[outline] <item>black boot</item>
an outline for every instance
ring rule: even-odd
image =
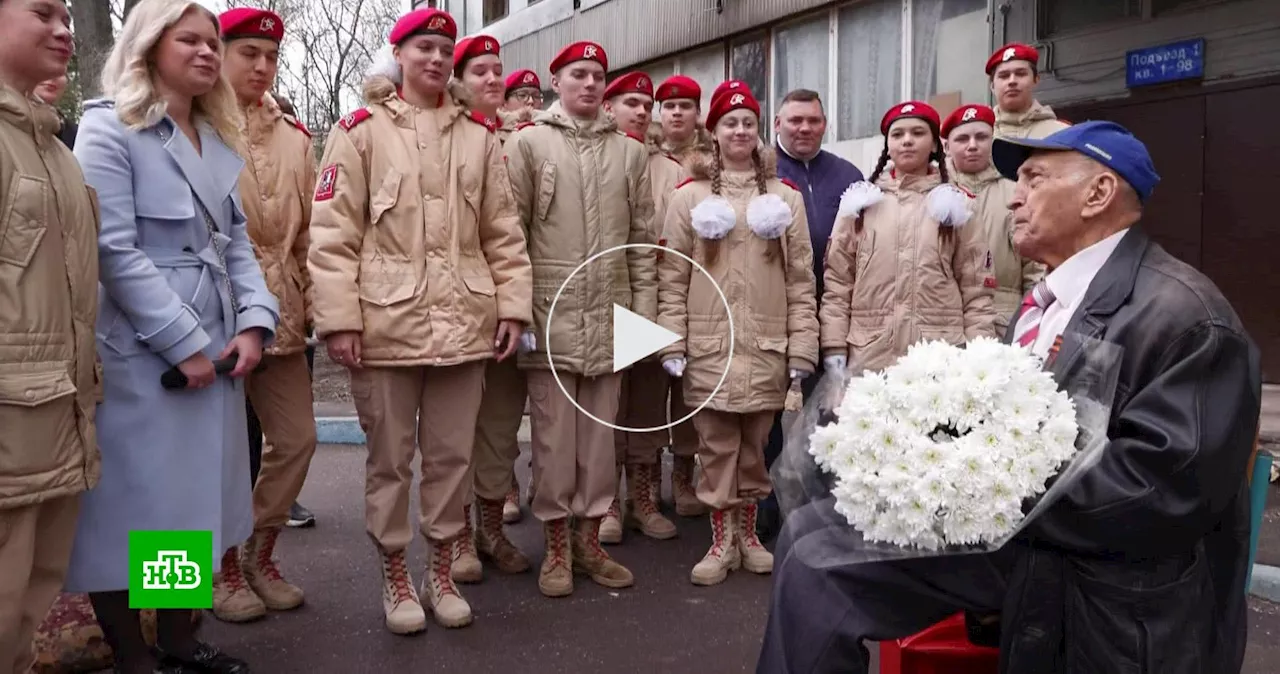
[[[197,641],[195,646],[190,652],[180,655],[161,651],[160,668],[171,667],[173,672],[208,674],[250,674],[250,667],[245,661],[222,653],[215,647],[209,644]]]
[[[293,528],[309,528],[316,526],[316,519],[313,513],[295,501],[290,509],[286,526]]]

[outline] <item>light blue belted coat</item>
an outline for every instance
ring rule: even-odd
[[[97,428],[102,457],[102,481],[84,495],[66,587],[71,592],[123,590],[128,588],[128,535],[131,530],[212,530],[216,571],[223,550],[246,540],[252,532],[252,509],[243,381],[220,375],[214,385],[198,391],[162,389],[161,373],[200,351],[214,360],[234,335],[252,328],[265,328],[269,344],[278,322],[278,302],[268,291],[248,238],[236,184],[244,162],[208,125],[200,125],[200,152],[167,116],[150,129],[130,130],[120,121],[111,101],[87,102],[74,149],[87,181],[97,192],[103,218],[98,244],[100,263],[100,307],[95,330],[104,372],[104,397],[97,410]],[[224,272],[200,204],[209,209],[228,268]],[[226,279],[233,285],[240,312],[234,316]]]

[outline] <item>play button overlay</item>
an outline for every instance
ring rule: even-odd
[[[613,369],[615,373],[681,340],[681,336],[662,327],[617,304],[613,304]]]
[[[551,372],[560,390],[579,412],[596,422],[618,431],[633,433],[660,432],[689,421],[711,401],[724,385],[728,375],[734,354],[735,328],[729,303],[723,291],[703,266],[682,252],[661,245],[636,243],[617,246],[596,253],[575,268],[557,290],[548,309],[545,325],[539,339],[548,346],[547,357]],[[729,347],[723,371],[710,395],[685,416],[654,427],[628,427],[597,417],[582,407],[566,388],[555,366],[555,354],[550,352],[550,327],[553,323],[556,307],[569,282],[587,267],[614,253],[623,252],[632,248],[653,249],[663,254],[681,258],[690,263],[695,271],[705,276],[715,290],[725,308],[727,318]],[[639,361],[671,345],[681,341],[683,337],[617,304],[613,304],[612,327],[613,373],[618,373]],[[672,386],[682,386],[682,380],[673,380]],[[663,372],[658,376],[668,376]]]

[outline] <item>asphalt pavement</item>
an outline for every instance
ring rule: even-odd
[[[430,622],[426,633],[410,636],[391,635],[384,627],[380,599],[380,575],[376,554],[363,526],[364,447],[356,445],[325,445],[318,450],[300,501],[317,514],[317,528],[284,531],[277,550],[286,576],[306,590],[307,604],[294,612],[274,613],[255,623],[232,625],[208,619],[201,637],[250,662],[256,674],[385,674],[403,671],[520,674],[606,673],[611,674],[728,674],[754,671],[768,600],[771,579],[738,571],[719,587],[701,588],[689,584],[689,571],[705,551],[710,539],[706,520],[677,518],[681,536],[671,541],[653,541],[633,533],[610,553],[633,570],[637,585],[627,590],[607,590],[579,577],[572,597],[547,600],[536,589],[536,568],[541,558],[541,530],[526,509],[523,521],[508,528],[513,539],[531,558],[534,568],[518,577],[489,573],[482,584],[461,589],[476,613],[473,626],[449,631]],[[1250,636],[1243,673],[1272,674],[1280,670],[1280,605],[1250,597]],[[1280,553],[1280,514],[1268,518],[1267,554]],[[420,537],[410,550],[416,582],[420,581],[426,551]],[[518,463],[522,484],[527,481],[527,450]],[[1270,504],[1280,509],[1280,494],[1273,494]]]

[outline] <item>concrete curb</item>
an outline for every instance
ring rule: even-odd
[[[353,416],[317,416],[316,420],[317,438],[319,444],[358,445],[366,444],[366,437],[358,422],[358,418]],[[525,416],[516,437],[519,442],[530,442],[531,432],[529,418]]]
[[[1256,596],[1280,604],[1280,568],[1263,564],[1254,564],[1250,592]]]

